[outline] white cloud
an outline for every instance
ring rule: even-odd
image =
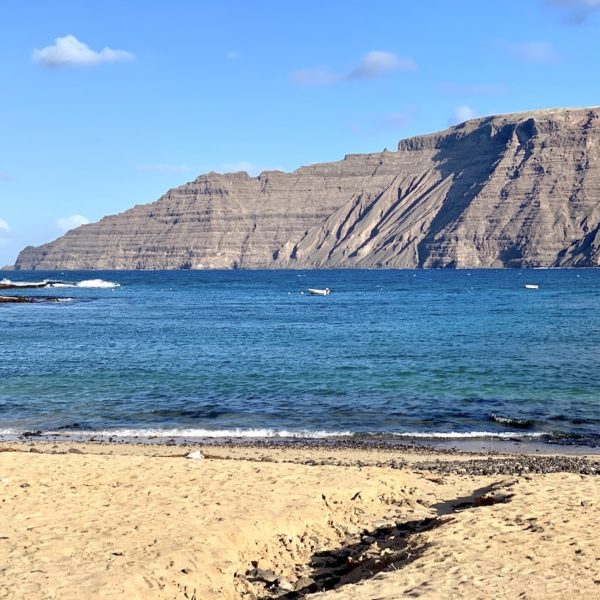
[[[456,95],[487,96],[494,96],[506,93],[507,89],[506,85],[502,84],[461,84],[447,81],[439,83],[439,89],[441,93],[451,95]]]
[[[469,106],[465,105],[461,105],[456,108],[452,114],[448,122],[450,126],[459,124],[464,122],[475,117],[476,115],[475,111]]]
[[[240,54],[238,52],[234,51],[231,50],[226,53],[226,59],[232,61],[238,60],[240,58]]]
[[[65,232],[83,225],[90,223],[90,220],[84,216],[80,215],[74,215],[67,217],[59,218],[56,223],[59,229]]]
[[[80,41],[74,35],[67,35],[63,37],[56,38],[54,44],[43,48],[34,50],[32,57],[34,61],[46,67],[52,68],[70,66],[94,66],[103,63],[110,63],[133,60],[134,55],[129,52],[122,50],[116,50],[106,47],[99,51],[92,50],[88,45]]]
[[[347,74],[337,73],[328,67],[323,66],[295,71],[289,76],[292,82],[303,85],[328,85],[345,81],[375,79],[390,71],[411,71],[417,68],[415,61],[410,58],[400,57],[393,52],[383,51],[370,51],[362,57],[358,63]]]
[[[386,72],[398,70],[403,71],[410,71],[416,69],[416,64],[412,59],[400,57],[391,52],[381,51],[371,51],[362,57],[360,61],[347,76],[346,79],[374,79]]]
[[[3,219],[0,218],[0,231],[10,232],[10,228],[8,222]]]
[[[534,64],[553,64],[560,61],[561,56],[551,43],[545,42],[523,42],[519,43],[508,44],[506,48],[510,55],[519,61]]]
[[[137,171],[145,172],[164,173],[183,173],[191,171],[191,167],[184,165],[158,164],[142,164],[135,167]]]

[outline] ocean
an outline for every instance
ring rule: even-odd
[[[62,298],[62,303],[0,304],[0,437],[24,434],[126,438],[322,438],[534,440],[540,442],[600,446],[600,269],[532,270],[414,270],[7,272],[0,277],[15,282],[50,280],[61,282],[51,287],[2,292]],[[308,288],[331,288],[329,296],[309,296]]]

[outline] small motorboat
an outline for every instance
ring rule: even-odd
[[[539,289],[539,286],[536,284],[526,284],[525,287],[527,289]]]
[[[319,289],[313,288],[309,288],[308,290],[309,294],[314,295],[326,296],[331,294],[331,290],[329,288]]]

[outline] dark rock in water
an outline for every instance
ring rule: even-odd
[[[18,256],[14,269],[194,269],[281,268],[424,268],[569,267],[600,266],[600,161],[596,155],[600,139],[600,108],[542,110],[472,119],[447,130],[400,141],[396,151],[347,155],[342,161],[304,166],[290,173],[268,170],[253,178],[244,172],[221,174],[211,172],[166,193],[161,199],[68,231],[63,237],[42,246],[25,248]]]
[[[42,431],[38,430],[36,431],[26,431],[22,433],[22,436],[25,437],[33,437],[40,436],[42,435]]]
[[[525,419],[508,417],[492,414],[490,417],[491,420],[495,422],[505,426],[510,427],[521,429],[526,429],[530,428],[534,425],[533,421],[529,419]]]
[[[28,297],[16,296],[0,296],[0,303],[32,303],[34,300]]]
[[[68,424],[59,426],[55,428],[57,432],[58,431],[68,430],[79,429],[82,427],[79,423],[71,423],[73,424]]]
[[[42,282],[29,283],[9,282],[0,282],[0,290],[11,289],[33,289],[50,287],[55,284],[62,282],[56,281],[44,281]]]
[[[43,296],[0,296],[0,303],[39,303],[43,302],[58,303],[65,300],[61,297]]]

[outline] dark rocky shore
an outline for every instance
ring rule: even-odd
[[[167,439],[152,440],[87,437],[83,435],[75,439],[64,439],[60,435],[44,436],[40,431],[25,432],[16,438],[23,442],[36,440],[64,445],[71,443],[90,443],[104,445],[145,445],[175,447],[189,450],[202,445],[209,454],[211,447],[216,449],[283,450],[297,451],[308,450],[331,451],[330,456],[299,459],[272,455],[248,456],[245,461],[293,463],[313,466],[374,467],[426,471],[443,475],[447,474],[480,476],[545,474],[552,473],[575,473],[583,475],[600,475],[600,456],[585,454],[583,447],[579,454],[568,455],[564,454],[508,453],[492,451],[467,452],[451,447],[439,447],[418,443],[392,443],[388,441],[360,440],[316,440],[312,439],[276,440],[254,440],[242,441],[233,439],[202,441]],[[336,458],[335,453],[343,450],[373,452],[380,454],[371,458]],[[423,460],[405,459],[406,454],[424,456]],[[64,452],[54,445],[55,452]]]
[[[29,303],[52,302],[59,302],[63,299],[49,296],[8,296],[0,295],[0,303]],[[11,290],[34,289],[38,289],[51,287],[55,284],[61,282],[48,280],[47,281],[31,283],[26,283],[0,282],[0,290]]]
[[[0,290],[23,289],[34,289],[50,287],[54,284],[62,282],[56,281],[43,281],[45,282],[31,283],[21,283],[17,284],[13,283],[6,283],[0,282]]]
[[[0,303],[25,303],[29,304],[33,303],[50,302],[59,302],[65,299],[61,298],[44,296],[0,296]]]
[[[583,456],[548,455],[544,456],[531,455],[483,456],[477,453],[470,453],[473,459],[458,458],[465,454],[454,450],[432,448],[425,446],[413,446],[405,445],[401,448],[396,448],[397,454],[408,453],[429,454],[433,457],[437,454],[457,456],[456,460],[440,459],[417,461],[408,461],[401,458],[391,458],[387,460],[359,460],[353,461],[328,459],[310,459],[301,461],[285,460],[281,462],[299,462],[306,465],[315,466],[325,465],[366,467],[370,466],[433,472],[440,474],[473,475],[517,475],[559,473],[576,473],[584,475],[600,475],[600,461]],[[269,461],[274,460],[265,457],[260,460]]]

